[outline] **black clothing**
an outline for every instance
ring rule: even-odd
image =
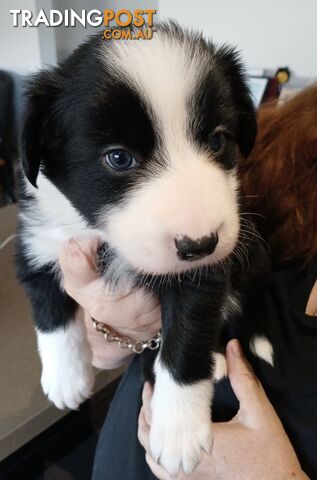
[[[274,273],[269,288],[263,293],[263,304],[259,305],[259,313],[265,322],[267,334],[274,348],[274,368],[259,358],[247,355],[267,394],[282,422],[293,446],[303,469],[312,480],[317,480],[317,317],[305,315],[305,311],[309,296],[317,277],[317,260],[308,267],[300,270],[295,266],[286,270]],[[141,406],[141,396],[143,385],[143,378],[140,358],[136,357],[124,375],[116,393],[100,436],[95,458],[93,480],[151,480],[155,478],[146,463],[144,451],[137,439],[138,416]],[[216,385],[213,406],[213,421],[229,421],[238,411],[238,403],[228,380],[224,379]]]

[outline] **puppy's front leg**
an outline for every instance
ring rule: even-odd
[[[31,267],[23,255],[18,255],[18,275],[26,290],[32,302],[33,314],[36,329],[39,351],[42,363],[41,383],[44,391],[52,402],[59,408],[67,408],[76,409],[91,393],[94,381],[94,377],[91,360],[91,353],[86,336],[82,320],[76,317],[77,305],[61,288],[58,280],[50,265],[35,269]]]
[[[53,403],[60,409],[66,408],[77,409],[82,402],[88,398],[91,394],[94,382],[94,376],[91,361],[91,353],[87,341],[84,326],[80,319],[76,319],[71,318],[67,324],[52,331],[43,331],[36,329],[39,353],[41,358],[42,366],[41,384],[44,392]]]
[[[193,471],[199,462],[203,451],[210,453],[212,448],[211,407],[213,391],[213,375],[212,352],[216,349],[221,323],[219,312],[222,295],[218,288],[207,283],[198,290],[190,284],[175,287],[162,296],[163,340],[161,350],[156,360],[154,368],[155,374],[155,383],[152,401],[152,415],[150,435],[150,445],[153,456],[171,475],[176,475],[181,468],[187,474]]]
[[[202,452],[211,453],[212,447],[211,409],[213,387],[211,376],[207,379],[197,381],[191,384],[182,384],[177,381],[163,363],[159,356],[155,364],[156,380],[152,402],[152,417],[150,435],[150,445],[153,456],[171,475],[176,475],[182,467],[186,475],[192,472],[200,461]]]

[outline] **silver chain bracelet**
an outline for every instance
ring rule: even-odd
[[[125,336],[123,337],[113,330],[105,323],[99,322],[92,318],[92,321],[97,332],[103,334],[106,341],[110,343],[117,343],[121,349],[131,349],[134,353],[141,354],[146,349],[155,350],[159,348],[161,343],[161,331],[158,331],[151,339],[142,341],[135,341],[130,338]]]

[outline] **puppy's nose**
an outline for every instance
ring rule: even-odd
[[[175,238],[174,242],[177,249],[177,254],[181,260],[192,261],[200,259],[213,253],[215,249],[218,242],[218,234],[212,234],[209,236],[205,236],[199,239],[194,240],[187,236],[184,236],[180,238]]]

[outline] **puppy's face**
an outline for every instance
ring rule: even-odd
[[[157,274],[179,272],[203,265],[218,262],[232,252],[239,234],[239,210],[237,202],[236,167],[240,157],[248,155],[253,145],[256,129],[253,107],[235,54],[229,49],[217,50],[198,36],[188,34],[175,27],[160,27],[151,41],[116,41],[108,43],[95,39],[78,50],[67,62],[54,72],[42,74],[30,90],[29,114],[26,120],[23,140],[28,178],[34,183],[39,166],[33,163],[36,154],[42,171],[60,190],[91,225],[105,232],[108,242],[126,262],[139,271]],[[30,131],[42,117],[42,137],[40,141],[30,140]]]

